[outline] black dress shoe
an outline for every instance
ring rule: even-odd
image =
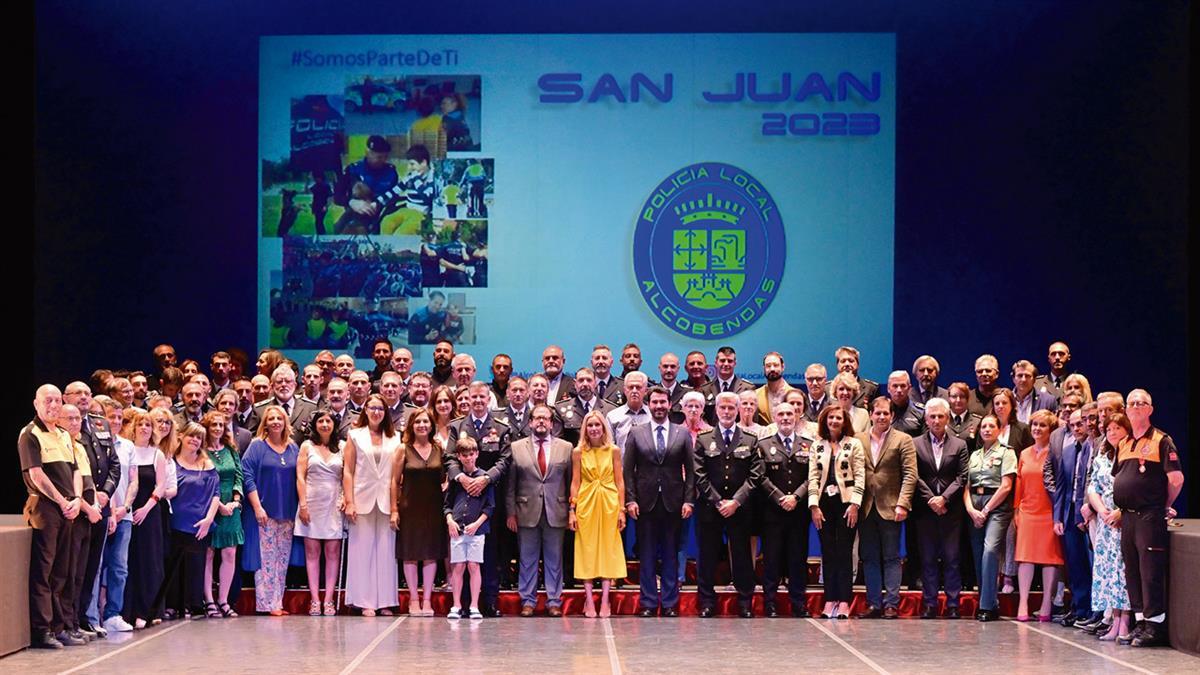
[[[889,606],[883,610],[882,619],[893,620],[898,618],[898,610],[894,607]]]
[[[488,607],[484,608],[480,611],[485,617],[492,618],[498,618],[502,617],[502,613],[497,607],[493,606]]]
[[[80,636],[78,637],[64,630],[55,635],[58,642],[65,646],[82,646],[87,644],[87,640]]]
[[[748,607],[740,608],[739,614],[740,618],[747,619],[753,618],[753,614],[752,609]]]
[[[988,622],[998,620],[998,612],[994,610],[981,609],[977,611],[976,616],[977,620],[981,622]]]
[[[945,612],[942,618],[947,619],[956,620],[960,618],[960,613],[958,607],[947,607]]]
[[[776,618],[779,616],[777,610],[775,606],[766,606],[764,609],[764,616],[768,618]]]
[[[638,616],[642,618],[654,618],[657,614],[655,609],[651,608],[642,608],[639,612]]]
[[[1069,627],[1073,626],[1075,621],[1079,618],[1073,613],[1069,613],[1055,620],[1061,625],[1065,627]]]
[[[1111,623],[1102,621],[1101,622],[1091,626],[1083,631],[1090,635],[1102,635],[1108,632],[1111,628]]]
[[[877,619],[882,618],[883,613],[881,609],[877,607],[869,607],[867,611],[859,615],[859,619]]]
[[[63,643],[58,640],[53,633],[49,631],[45,631],[42,635],[34,637],[31,643],[31,648],[42,649],[64,649]]]
[[[699,615],[700,618],[711,618],[715,616],[715,612],[714,608],[710,607],[705,607],[700,610]]]
[[[675,607],[670,607],[672,608],[667,608],[662,611],[662,616],[670,618],[677,618],[679,615],[678,609]]]
[[[1130,647],[1155,647],[1168,645],[1168,634],[1165,623],[1145,622],[1143,631],[1131,639]]]
[[[791,616],[795,618],[809,618],[811,615],[805,606],[793,604],[792,609]]]
[[[936,619],[938,615],[936,607],[931,606],[925,606],[920,616],[921,619]]]

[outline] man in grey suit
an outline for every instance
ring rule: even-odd
[[[925,416],[928,432],[913,439],[917,457],[916,495],[914,499],[915,521],[920,552],[923,599],[924,608],[921,617],[927,619],[936,618],[939,581],[939,558],[941,562],[941,581],[945,584],[946,600],[946,619],[959,619],[959,597],[962,586],[959,566],[964,507],[961,495],[967,479],[969,455],[966,442],[949,432],[950,405],[945,399],[934,397],[925,404]]]
[[[256,404],[245,428],[257,433],[265,408],[272,405],[278,405],[284,408],[291,424],[293,438],[300,437],[307,433],[307,424],[317,407],[316,403],[295,394],[297,383],[296,374],[289,365],[285,364],[276,367],[271,376],[271,390],[272,396]]]
[[[631,430],[626,440],[623,462],[627,514],[638,523],[637,549],[640,563],[640,617],[651,618],[661,611],[663,617],[677,617],[679,597],[678,552],[682,521],[692,514],[695,472],[691,435],[685,427],[670,422],[671,399],[667,389],[655,386],[649,390],[650,421]],[[661,563],[661,593],[655,570],[659,559]]]
[[[550,436],[553,411],[548,405],[541,404],[534,407],[530,414],[531,436],[512,442],[512,461],[506,498],[508,528],[518,534],[519,558],[519,591],[522,603],[521,616],[532,617],[537,601],[537,572],[539,555],[544,563],[544,578],[547,595],[547,614],[553,617],[562,616],[562,542],[568,518],[572,463],[572,447],[567,441]]]
[[[940,371],[940,365],[934,356],[922,355],[914,361],[912,375],[917,384],[910,392],[910,398],[916,402],[923,405],[933,398],[947,399],[948,392],[945,388],[938,386],[937,381]]]

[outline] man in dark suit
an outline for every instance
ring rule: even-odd
[[[248,430],[238,425],[237,421],[236,410],[239,399],[237,393],[228,389],[219,390],[213,402],[215,410],[225,416],[226,424],[234,438],[235,446],[240,456],[244,453],[249,444],[253,439],[253,434]]]
[[[910,393],[910,398],[923,405],[933,398],[939,398],[946,399],[948,392],[945,388],[938,386],[937,381],[940,371],[940,365],[934,357],[929,355],[922,355],[915,360],[913,365],[912,374],[916,381],[916,385]]]
[[[92,403],[91,389],[84,383],[76,380],[65,387],[63,397],[65,403],[76,406],[81,412],[81,424],[79,440],[86,452],[96,493],[96,499],[104,516],[109,514],[108,503],[120,479],[121,466],[116,451],[112,431],[105,417],[88,413]],[[79,551],[83,574],[76,605],[78,624],[82,631],[100,634],[108,634],[97,619],[94,623],[88,618],[87,613],[93,599],[92,591],[99,568],[107,531],[108,518],[104,517],[94,524],[89,524],[86,518],[76,520],[76,527],[87,527],[91,530],[87,549]]]
[[[1080,410],[1074,410],[1068,419],[1068,433],[1060,439],[1058,452],[1052,451],[1049,460],[1054,490],[1052,494],[1055,532],[1060,535],[1065,555],[1067,579],[1071,592],[1072,609],[1059,621],[1063,626],[1073,625],[1078,621],[1085,623],[1096,618],[1091,606],[1092,566],[1093,560],[1088,538],[1088,524],[1082,508],[1086,505],[1087,476],[1093,454],[1092,442],[1089,437],[1086,420]]]
[[[735,375],[737,360],[736,351],[730,346],[722,346],[717,350],[716,361],[717,377],[700,388],[701,393],[705,396],[706,404],[705,419],[710,425],[715,425],[718,419],[715,408],[715,401],[717,394],[724,392],[739,394],[744,391],[755,391],[755,385]]]
[[[659,362],[660,382],[661,386],[667,391],[670,398],[671,408],[669,419],[676,424],[683,424],[684,416],[680,403],[684,394],[692,389],[684,383],[677,381],[680,365],[679,358],[674,354],[669,352],[662,355]]]
[[[563,372],[565,365],[565,356],[562,348],[552,344],[544,350],[542,355],[543,373],[547,380],[549,389],[548,396],[548,401],[550,405],[569,398],[574,392],[574,382],[572,377]]]
[[[854,401],[854,405],[867,408],[870,401],[874,400],[879,394],[879,384],[873,381],[859,376],[860,358],[859,352],[854,346],[841,346],[834,352],[837,363],[838,372],[850,372],[859,382],[859,391]]]
[[[716,395],[717,427],[698,436],[695,447],[697,503],[698,511],[696,530],[699,542],[698,589],[701,619],[715,616],[716,595],[714,589],[716,567],[729,553],[734,583],[738,593],[740,617],[753,618],[751,606],[754,587],[754,570],[749,548],[752,515],[749,502],[761,481],[763,469],[762,460],[757,451],[757,438],[748,433],[743,433],[737,425],[739,398],[733,391],[723,391]],[[727,536],[729,544],[728,550],[724,544]]]
[[[809,617],[806,606],[810,513],[807,506],[809,450],[814,440],[796,433],[797,419],[796,410],[791,404],[782,403],[775,408],[774,418],[778,433],[759,441],[758,450],[764,464],[764,472],[761,486],[766,499],[763,515],[762,543],[764,563],[763,589],[764,612],[767,617],[778,617],[776,598],[781,571],[786,569],[792,617]]]
[[[247,425],[253,413],[254,402],[252,384],[250,379],[243,377],[235,380],[232,387],[237,396],[235,410],[226,413],[230,418],[231,422],[240,428],[249,430]],[[217,401],[214,397],[214,406]]]
[[[495,493],[506,494],[505,480],[511,461],[511,443],[514,439],[509,426],[496,419],[489,411],[490,389],[486,383],[476,381],[469,384],[470,413],[450,424],[450,436],[446,451],[447,461],[447,480],[459,482],[471,496],[479,496],[490,485],[495,486]],[[480,609],[485,616],[499,617],[498,596],[502,571],[515,552],[515,539],[510,531],[495,526],[484,540],[484,561],[481,567],[482,588],[480,595]],[[458,438],[474,438],[479,449],[476,466],[486,474],[472,479],[464,473],[454,451]],[[496,503],[492,518],[497,522],[505,522],[507,513],[505,499],[499,499]]]
[[[1035,382],[1037,371],[1035,366],[1027,360],[1022,359],[1014,363],[1011,370],[1011,375],[1014,386],[1013,390],[1016,401],[1016,414],[1018,421],[1028,425],[1030,416],[1039,410],[1057,411],[1058,399],[1052,394],[1035,388]]]
[[[653,387],[649,393],[650,423],[633,427],[626,439],[623,466],[626,501],[625,507],[630,518],[637,521],[637,542],[640,565],[640,616],[650,618],[661,612],[664,617],[678,617],[678,552],[682,521],[690,516],[693,510],[695,470],[691,437],[687,430],[669,420],[671,404],[668,392],[663,387]],[[661,560],[661,588],[656,580],[656,564]],[[582,380],[577,373],[577,386]]]
[[[827,406],[835,403],[832,393],[832,387],[828,381],[827,370],[823,364],[813,363],[808,366],[805,371],[805,381],[808,394],[808,400],[801,412],[801,416],[804,421],[816,424],[820,410]]]
[[[391,370],[383,373],[379,381],[379,393],[386,405],[394,427],[402,430],[407,408],[402,401],[404,390],[403,383],[400,375]]]
[[[208,405],[204,395],[202,385],[193,381],[184,385],[181,392],[181,403],[173,409],[177,433],[182,431],[189,422],[199,423]]]
[[[870,407],[872,427],[856,436],[865,449],[866,483],[859,526],[860,555],[863,565],[869,607],[863,618],[898,619],[899,590],[901,575],[900,540],[902,523],[910,511],[917,478],[916,455],[911,436],[892,428],[892,402],[886,397],[880,396],[873,400]]]
[[[950,405],[943,399],[934,397],[925,404],[925,415],[928,432],[913,439],[917,457],[917,496],[914,501],[916,531],[920,551],[923,604],[922,619],[936,618],[938,612],[939,560],[941,564],[941,578],[946,594],[946,619],[959,619],[959,596],[961,591],[960,558],[964,508],[961,495],[967,478],[969,455],[966,443],[949,432]]]
[[[278,366],[271,376],[272,396],[256,404],[249,422],[252,426],[247,426],[256,434],[265,408],[272,405],[278,405],[283,407],[288,416],[292,431],[292,438],[301,438],[307,431],[307,425],[317,408],[316,403],[295,395],[297,381],[295,372],[287,364]]]
[[[584,416],[593,409],[598,410],[605,417],[618,406],[607,400],[599,398],[595,388],[596,378],[591,368],[581,368],[575,374],[575,395],[568,399],[557,403],[555,408],[562,425],[560,437],[575,446],[580,438],[580,428]]]

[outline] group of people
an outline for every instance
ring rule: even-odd
[[[29,602],[35,646],[59,647],[181,616],[234,617],[241,570],[254,571],[255,610],[280,617],[289,564],[306,567],[311,616],[338,614],[344,566],[344,603],[367,617],[397,612],[402,568],[411,616],[433,616],[432,589],[441,564],[452,584],[451,618],[499,616],[499,585],[515,559],[522,617],[537,613],[540,565],[548,615],[561,616],[565,575],[584,583],[586,616],[611,615],[610,587],[628,575],[627,558],[639,560],[639,616],[679,616],[684,541],[696,538],[699,616],[717,614],[717,567],[728,561],[740,616],[752,618],[756,554],[762,551],[764,615],[809,617],[807,597],[810,524],[822,543],[823,618],[849,618],[858,561],[862,564],[869,618],[896,619],[904,572],[922,589],[922,618],[957,618],[965,576],[979,585],[978,621],[997,619],[999,592],[1018,592],[1018,621],[1057,621],[1127,645],[1165,645],[1167,524],[1184,481],[1174,441],[1151,423],[1152,399],[1147,391],[1092,393],[1087,378],[1070,370],[1066,344],[1051,344],[1045,375],[1025,359],[1012,364],[1012,389],[999,386],[999,363],[988,354],[975,361],[976,384],[938,385],[939,363],[927,354],[880,385],[858,375],[859,351],[840,347],[833,379],[819,362],[805,368],[803,388],[787,384],[782,354],[765,354],[760,386],[736,376],[737,354],[721,346],[711,371],[705,353],[663,354],[652,382],[633,343],[622,348],[620,377],[610,347],[595,346],[588,365],[568,375],[562,348],[546,347],[539,372],[517,377],[508,354],[493,357],[490,383],[478,378],[475,360],[446,340],[435,344],[432,370],[415,372],[412,352],[381,339],[373,345],[374,370],[359,370],[352,356],[323,351],[302,368],[274,349],[260,351],[252,377],[244,352],[213,353],[208,374],[164,344],[154,349],[158,373],[99,370],[90,381],[37,389],[34,420],[21,431],[18,451],[29,495],[25,511],[34,533]],[[1037,567],[1041,568],[1041,605],[1030,608]],[[1066,586],[1071,603],[1055,614]]]

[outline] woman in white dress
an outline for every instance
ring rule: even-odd
[[[311,599],[309,616],[336,615],[334,596],[340,572],[341,551],[344,537],[343,460],[332,413],[328,410],[319,410],[313,417],[309,425],[310,433],[300,448],[297,467],[297,486],[299,503],[294,535],[304,538],[305,562]],[[323,607],[320,592],[320,568],[322,551],[325,556],[325,590]]]
[[[395,557],[395,533],[390,526],[390,486],[392,475],[392,459],[400,439],[388,411],[388,405],[380,395],[374,394],[367,398],[358,420],[348,434],[343,451],[343,487],[345,495],[345,516],[349,524],[345,604],[361,608],[363,616],[375,616],[377,610],[384,615],[392,615],[390,608],[398,606],[398,569]]]

